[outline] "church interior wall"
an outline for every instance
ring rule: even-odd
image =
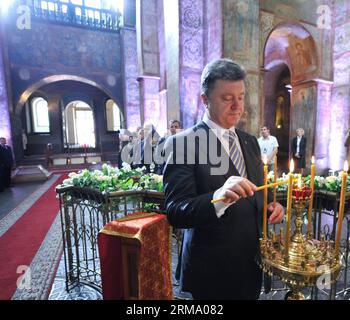
[[[301,126],[315,128],[315,134],[310,133],[309,142],[310,153],[320,154],[318,166],[323,169],[340,169],[342,160],[345,156],[343,141],[350,122],[349,107],[350,54],[349,39],[349,22],[350,2],[342,0],[331,1],[312,0],[308,1],[276,0],[254,1],[227,0],[223,1],[195,0],[175,0],[170,3],[163,0],[144,0],[143,23],[140,44],[136,39],[136,16],[129,13],[124,17],[128,24],[118,33],[109,33],[34,21],[30,30],[19,30],[15,25],[16,19],[8,19],[4,25],[3,42],[9,52],[5,57],[5,64],[11,67],[7,80],[10,84],[8,101],[15,107],[23,91],[47,77],[58,74],[76,75],[95,82],[122,107],[125,115],[125,126],[134,129],[148,120],[155,102],[158,112],[164,115],[163,122],[173,118],[181,119],[185,128],[192,125],[202,117],[204,109],[200,99],[200,76],[203,66],[213,58],[228,57],[243,65],[247,72],[246,110],[239,127],[258,137],[260,128],[269,119],[275,119],[277,92],[266,95],[269,86],[266,67],[265,46],[272,32],[280,25],[297,25],[309,35],[300,35],[304,49],[315,53],[311,58],[301,52],[300,59],[311,60],[311,69],[298,73],[298,63],[289,58],[297,53],[286,52],[284,57],[273,54],[281,51],[278,47],[268,56],[269,62],[286,63],[291,73],[291,83],[295,89],[291,96],[292,113],[298,108],[300,90],[312,91],[309,108],[312,112],[311,118],[302,119],[297,115],[291,113],[290,120],[289,138],[294,134],[295,128]],[[15,150],[20,148],[21,112],[11,114],[12,136],[16,145]],[[111,149],[112,137],[106,134],[100,145],[100,149]],[[325,143],[328,155],[339,151],[340,158],[336,160],[325,154]],[[137,2],[128,0],[128,4],[135,12]],[[325,91],[329,101],[329,106],[323,102]],[[272,133],[276,132],[275,123],[271,120]],[[153,87],[149,93],[141,94],[142,90]],[[341,139],[333,138],[337,132],[341,132]],[[293,37],[293,41],[294,49],[299,37]],[[327,121],[321,117],[327,114],[331,114]],[[94,105],[102,106],[103,102],[97,100]],[[101,128],[105,124],[97,117],[99,124]],[[149,27],[150,16],[155,23]],[[333,20],[329,20],[328,8]],[[327,108],[331,109],[330,113],[325,112]],[[322,83],[327,83],[326,90]],[[149,81],[148,76],[155,77]],[[327,138],[324,131],[329,133]],[[147,4],[151,5],[148,11]]]

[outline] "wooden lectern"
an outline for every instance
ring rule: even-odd
[[[100,256],[103,299],[107,300],[132,299],[150,300],[165,299],[172,299],[171,264],[171,228],[166,219],[166,215],[153,213],[135,213],[124,218],[110,222],[101,230],[98,236],[98,244]]]

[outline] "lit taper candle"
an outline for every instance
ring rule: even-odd
[[[289,249],[290,235],[291,219],[292,211],[291,213],[292,205],[292,199],[293,181],[294,177],[293,173],[294,169],[294,163],[293,159],[291,159],[289,169],[290,169],[289,176],[288,184],[287,199],[286,221],[285,245],[285,257],[288,257]]]
[[[278,169],[277,154],[275,155],[274,168],[274,183],[278,182],[277,181],[278,175]],[[277,186],[274,186],[273,194],[273,198],[274,208],[276,205],[277,190]]]
[[[267,234],[267,201],[268,189],[266,188],[264,188],[264,196],[263,215],[263,236],[264,240],[266,240]],[[267,184],[268,169],[267,160],[267,156],[265,155],[263,156],[264,170],[264,186],[268,185]]]
[[[345,197],[347,180],[348,162],[349,161],[345,161],[344,164],[342,175],[342,180],[340,197],[339,201],[338,220],[337,224],[335,250],[336,257],[338,257],[341,238],[342,225],[344,212],[345,202]]]
[[[314,185],[315,171],[314,156],[312,156],[311,161],[311,173],[310,182],[311,194],[308,211],[308,229],[307,236],[310,241],[313,237],[312,230],[312,211],[313,207],[314,191]]]

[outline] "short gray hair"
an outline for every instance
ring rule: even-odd
[[[201,94],[208,96],[210,91],[214,86],[216,81],[219,80],[240,81],[245,79],[246,73],[243,68],[236,63],[230,59],[225,58],[221,59],[218,59],[211,62],[206,65],[202,73],[201,78]]]

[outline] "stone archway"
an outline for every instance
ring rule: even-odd
[[[283,133],[279,136],[283,137],[283,145],[286,161],[291,157],[290,150],[290,146],[291,140],[295,134],[296,128],[301,127],[305,129],[305,136],[308,142],[306,159],[310,159],[314,149],[315,131],[317,100],[317,82],[314,80],[317,76],[319,70],[318,65],[318,57],[315,42],[309,31],[299,24],[295,23],[283,23],[278,25],[271,31],[266,40],[263,52],[264,52],[263,62],[264,68],[264,89],[265,93],[264,110],[264,121],[270,124],[272,133]],[[277,123],[270,119],[276,119],[279,98],[282,94],[284,98],[284,126],[278,130]],[[288,169],[286,162],[281,169],[285,171]],[[284,73],[288,75],[286,77],[280,76]]]
[[[30,155],[38,155],[42,154],[42,148],[48,143],[52,144],[55,153],[59,153],[66,152],[68,143],[67,145],[65,130],[65,122],[63,114],[63,106],[74,100],[80,100],[85,102],[93,107],[95,132],[95,143],[82,143],[89,145],[94,152],[110,152],[116,148],[115,146],[119,140],[118,132],[114,132],[108,133],[97,128],[104,128],[105,122],[105,102],[108,98],[118,103],[118,99],[113,96],[113,94],[97,83],[85,78],[69,75],[57,75],[45,78],[31,85],[21,94],[15,110],[17,119],[22,119],[23,124],[31,118],[30,112],[26,113],[30,106],[27,101],[31,102],[31,97],[36,96],[47,96],[50,113],[50,124],[52,124],[52,132],[50,129],[50,134],[41,137],[40,140],[36,139],[34,134],[28,134],[28,143],[30,151]],[[124,126],[124,116],[120,111],[122,128]],[[20,151],[19,159],[23,158]]]
[[[96,82],[86,78],[78,76],[62,74],[63,75],[55,75],[44,78],[31,85],[21,94],[19,99],[16,105],[15,112],[19,116],[24,105],[33,92],[37,91],[40,88],[44,86],[55,82],[64,81],[74,81],[79,82],[90,85],[101,90],[101,91],[105,93],[109,96],[119,105],[121,105],[121,101],[116,98],[114,94]]]

